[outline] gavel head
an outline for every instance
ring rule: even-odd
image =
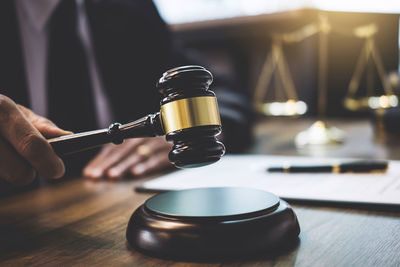
[[[225,146],[215,138],[221,133],[221,123],[216,98],[214,93],[208,89],[213,80],[212,75],[209,71],[200,66],[184,66],[172,69],[164,73],[157,83],[157,87],[162,96],[160,114],[161,122],[168,141],[173,141],[174,146],[172,150],[169,154],[170,161],[178,167],[183,168],[199,167],[213,163],[219,160],[225,152]]]

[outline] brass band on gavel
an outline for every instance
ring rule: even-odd
[[[183,99],[167,103],[161,106],[160,114],[161,116],[162,125],[166,134],[179,130],[198,126],[213,125],[221,125],[221,122],[216,98],[212,96],[204,96],[200,97],[195,97]]]

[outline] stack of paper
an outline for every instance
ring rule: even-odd
[[[321,159],[301,157],[291,157],[256,155],[239,155],[237,156],[225,156],[217,163],[205,167],[178,171],[166,175],[144,183],[136,189],[141,190],[164,191],[204,187],[220,187],[227,186],[256,188],[269,191],[285,199],[350,202],[355,203],[366,203],[400,205],[400,161],[390,161],[387,173],[355,174],[309,173],[269,173],[265,170],[270,166],[326,164],[332,164],[350,161],[355,159]]]

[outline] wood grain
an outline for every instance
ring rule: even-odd
[[[298,246],[293,249],[277,255],[262,255],[257,258],[235,261],[199,263],[176,262],[149,257],[133,250],[127,244],[125,238],[126,226],[131,213],[152,194],[136,193],[133,187],[144,179],[115,182],[102,181],[98,182],[89,181],[82,178],[75,178],[0,199],[0,266],[18,266],[22,265],[43,266],[99,265],[106,266],[233,266],[400,266],[400,213],[393,212],[293,204],[295,211],[298,216],[302,230]],[[258,153],[287,154],[298,154],[293,148],[290,139],[298,130],[307,126],[309,121],[296,121],[290,125],[290,131],[279,131],[279,121],[268,121],[268,127],[260,125],[255,129],[258,139],[254,148]],[[365,131],[369,126],[368,122],[356,124],[335,122],[350,131]],[[342,155],[347,156],[346,151],[361,154],[373,153],[365,148],[355,151],[361,140],[354,138],[353,149],[342,148]],[[388,156],[398,154],[398,147],[383,146]]]

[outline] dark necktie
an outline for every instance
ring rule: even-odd
[[[49,118],[55,122],[59,127],[76,132],[95,129],[97,125],[95,114],[93,95],[86,56],[80,38],[78,37],[77,18],[77,13],[75,0],[63,0],[59,5],[53,14],[49,23],[49,43],[47,72],[48,110]]]

